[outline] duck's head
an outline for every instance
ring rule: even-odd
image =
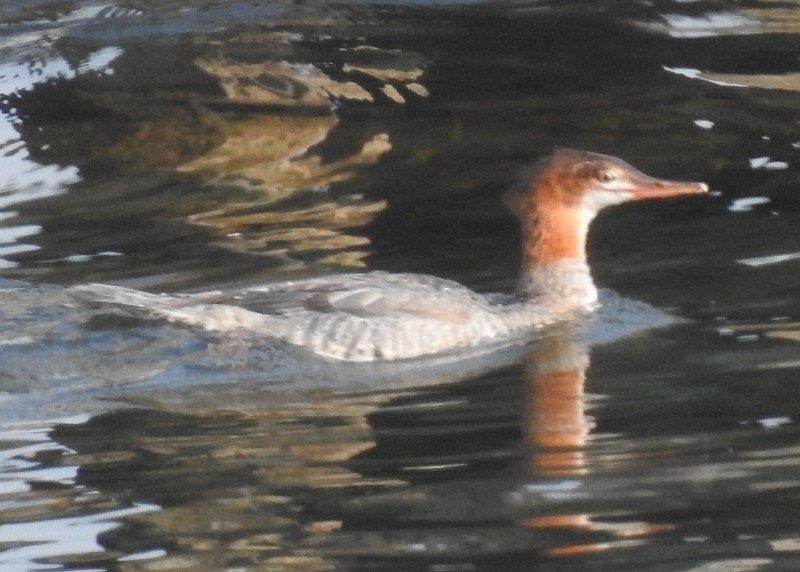
[[[517,216],[523,218],[532,207],[545,208],[574,209],[592,217],[605,207],[634,200],[646,200],[705,193],[709,190],[705,183],[671,181],[648,176],[619,158],[592,152],[561,148],[537,164],[520,183],[508,191],[504,198],[506,203]]]

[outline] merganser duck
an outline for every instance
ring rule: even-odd
[[[240,331],[281,339],[328,358],[357,362],[406,359],[535,335],[538,330],[593,310],[599,297],[588,266],[585,245],[590,223],[602,208],[630,201],[706,193],[709,187],[702,183],[669,181],[649,177],[618,158],[585,151],[560,149],[534,166],[521,182],[504,194],[505,202],[521,222],[522,260],[520,275],[514,295],[481,295],[456,282],[427,275],[376,272],[336,275],[257,286],[234,291],[217,291],[179,295],[152,294],[117,286],[92,284],[70,288],[76,298],[112,305],[135,315],[204,327],[211,330]]]

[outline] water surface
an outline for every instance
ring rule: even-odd
[[[800,567],[798,413],[800,232],[797,189],[800,49],[797,2],[602,2],[158,3],[40,2],[1,7],[0,306],[0,570],[342,570],[455,572],[477,570],[795,571]],[[521,170],[558,144],[614,154],[657,176],[708,181],[714,196],[621,207],[603,214],[593,226],[589,253],[606,305],[595,319],[505,353],[391,367],[356,367],[310,361],[291,348],[95,314],[66,297],[63,287],[97,280],[157,291],[192,291],[367,268],[432,273],[486,292],[513,288],[517,262],[516,230],[499,199]]]

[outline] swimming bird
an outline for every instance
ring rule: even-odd
[[[599,297],[587,261],[586,242],[590,224],[602,208],[631,201],[707,193],[708,187],[704,183],[671,181],[649,177],[619,158],[596,153],[562,148],[540,161],[503,198],[521,224],[522,254],[520,274],[514,294],[481,294],[451,280],[421,274],[374,272],[342,274],[254,286],[236,290],[171,295],[148,293],[113,285],[87,284],[68,289],[75,298],[108,305],[140,317],[161,319],[219,331],[241,331],[284,340],[327,358],[357,362],[406,359],[534,336],[544,328],[594,310]]]

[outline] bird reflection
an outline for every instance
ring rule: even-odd
[[[590,359],[589,349],[570,335],[559,335],[545,340],[529,354],[525,367],[527,396],[524,420],[524,436],[530,448],[529,469],[532,477],[578,477],[590,474],[591,470],[587,464],[588,442],[594,423],[587,413],[585,388]],[[606,532],[617,538],[627,538],[651,534],[671,529],[668,525],[618,521],[611,523],[592,520],[592,515],[584,513],[556,513],[522,519],[522,525],[533,529],[566,528],[589,532]],[[566,556],[600,551],[613,546],[613,542],[569,544],[548,549],[547,553],[552,556]]]
[[[547,339],[528,356],[525,371],[528,408],[523,421],[525,437],[533,452],[530,458],[531,475],[556,476],[581,475],[586,473],[584,450],[587,438],[593,426],[585,411],[585,390],[586,374],[590,361],[588,349],[581,344],[570,342],[568,335]]]

